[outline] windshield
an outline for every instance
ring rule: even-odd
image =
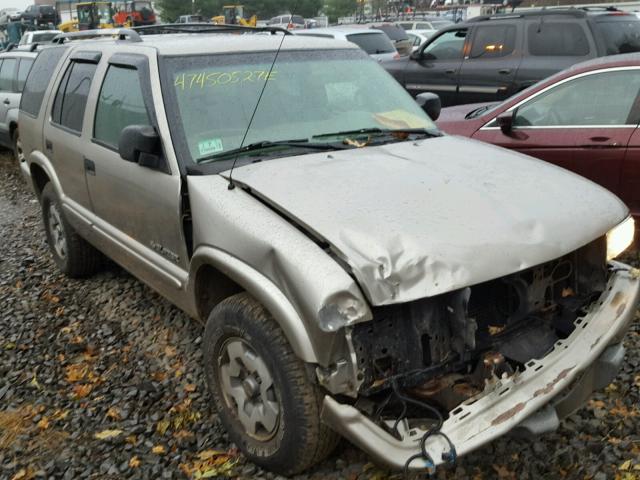
[[[268,74],[275,52],[174,57],[163,59],[163,85],[173,136],[177,137],[176,150],[185,161],[192,162],[236,149],[240,146],[263,86],[267,82],[263,95],[244,145],[260,142],[274,142],[291,140],[312,139],[316,136],[363,129],[424,129],[437,131],[434,124],[406,91],[381,67],[358,50],[280,52],[274,69]],[[329,137],[320,140],[328,142],[337,140]]]
[[[357,45],[368,54],[374,54],[395,53],[395,48],[387,36],[383,33],[371,33],[350,34],[346,36],[347,40]]]
[[[604,38],[606,51],[606,55],[611,55],[635,52],[640,51],[640,19],[630,16],[624,20],[600,21],[595,24]]]
[[[140,1],[135,1],[133,5],[134,10],[140,12],[144,10],[152,10],[151,4],[150,2]]]
[[[58,31],[49,31],[47,32],[34,32],[33,37],[33,41],[38,43],[49,42],[59,34],[62,32]]]

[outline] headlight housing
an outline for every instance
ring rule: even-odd
[[[635,223],[633,218],[631,216],[612,229],[606,234],[607,248],[607,261],[614,259],[626,250],[630,246],[633,241],[635,232]]]

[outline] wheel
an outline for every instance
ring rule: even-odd
[[[219,416],[231,439],[244,453],[248,459],[266,469],[285,475],[301,472],[323,459],[334,449],[339,439],[338,435],[319,421],[322,396],[319,387],[312,383],[303,362],[295,356],[281,329],[265,308],[246,293],[240,293],[223,301],[211,312],[206,325],[203,341],[204,366],[208,385]]]
[[[12,135],[13,151],[14,157],[20,166],[24,161],[25,163],[25,158],[22,145],[22,142],[19,136],[19,131],[16,127]]]
[[[41,197],[41,204],[44,224],[47,241],[55,262],[61,271],[71,277],[83,277],[95,273],[100,267],[102,258],[99,252],[75,232],[64,216],[61,203],[50,181],[44,187]]]

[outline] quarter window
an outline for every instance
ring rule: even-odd
[[[482,26],[477,28],[474,38],[470,56],[472,58],[494,58],[503,57],[509,55],[514,51],[516,38],[516,27],[513,25],[490,25],[488,26]]]
[[[38,116],[45,92],[54,73],[54,70],[67,47],[63,47],[58,47],[48,48],[39,53],[28,76],[21,99],[20,109],[33,116]]]
[[[452,60],[461,59],[463,55],[463,51],[467,30],[455,30],[446,32],[435,39],[424,49],[423,54],[424,58],[436,60]]]
[[[22,92],[26,81],[27,76],[31,68],[33,63],[33,59],[22,58],[19,64],[17,80],[17,88],[18,92]]]
[[[7,92],[13,92],[14,90],[13,80],[15,76],[15,71],[17,62],[15,58],[10,59],[4,59],[0,68],[0,91]]]
[[[94,139],[110,147],[117,148],[122,130],[126,127],[132,125],[150,125],[149,117],[143,99],[138,70],[114,66],[110,66],[105,77],[100,93],[96,111],[94,130]]]
[[[52,117],[53,122],[78,132],[82,131],[82,124],[87,101],[87,97],[96,68],[96,64],[90,63],[72,62],[68,68],[58,88],[54,102]]]
[[[530,54],[534,56],[584,56],[589,54],[590,50],[587,38],[581,25],[577,23],[559,22],[548,23],[541,21],[529,25],[528,30],[528,46]]]
[[[618,125],[636,125],[639,121],[637,108],[634,108],[640,91],[640,75],[638,69],[633,70],[606,72],[581,77],[564,83],[535,98],[518,109],[513,124],[520,127],[533,126],[595,126]]]

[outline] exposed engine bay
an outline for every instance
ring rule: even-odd
[[[417,418],[423,423],[431,418],[441,423],[459,404],[483,392],[487,382],[524,370],[530,361],[542,358],[551,350],[556,342],[569,336],[576,327],[576,321],[600,295],[606,286],[605,239],[601,238],[561,258],[511,275],[445,294],[404,304],[379,307],[373,310],[374,320],[353,327],[352,340],[362,381],[359,399],[355,406],[374,420],[393,418]],[[411,410],[421,406],[429,406],[412,416]]]

